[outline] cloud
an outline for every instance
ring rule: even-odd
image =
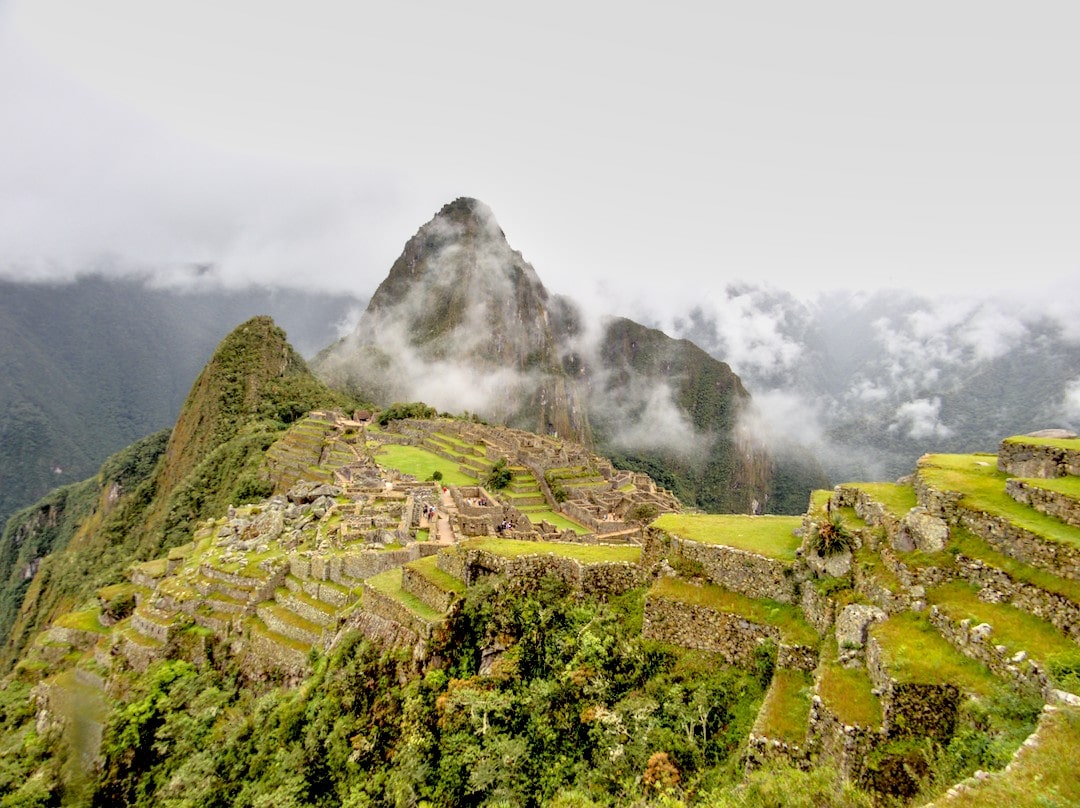
[[[1062,411],[1064,419],[1074,428],[1080,428],[1080,376],[1066,383],[1064,391],[1064,398],[1062,406]]]
[[[385,270],[400,224],[396,182],[376,170],[361,171],[226,152],[187,141],[80,87],[39,60],[14,34],[0,14],[0,105],[5,109],[5,125],[0,130],[0,277],[25,281],[58,281],[89,273],[152,277],[157,286],[185,287],[196,277],[234,288],[254,285],[321,290],[344,288],[366,296]]]
[[[895,419],[888,427],[889,432],[904,431],[907,437],[917,440],[949,437],[953,431],[941,421],[940,415],[941,400],[938,396],[930,399],[918,399],[900,404],[895,413]]]

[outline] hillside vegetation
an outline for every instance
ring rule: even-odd
[[[8,644],[12,667],[0,690],[0,805],[311,806],[450,805],[824,806],[995,805],[1004,793],[1022,792],[1017,805],[1069,805],[1078,797],[1070,757],[1037,751],[1071,749],[1080,712],[1080,508],[1071,485],[1038,483],[1080,476],[1080,441],[1004,441],[997,455],[925,455],[909,479],[895,483],[851,483],[813,492],[801,517],[701,514],[647,475],[625,471],[573,441],[400,405],[395,418],[354,418],[352,405],[311,379],[270,320],[256,318],[227,337],[195,386],[175,429],[114,458],[88,487],[59,493],[24,516],[16,535],[49,551],[32,575]],[[34,561],[9,553],[11,571]]]

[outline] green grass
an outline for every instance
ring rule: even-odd
[[[740,615],[753,622],[778,627],[786,643],[804,645],[816,645],[819,639],[817,633],[805,619],[797,607],[766,599],[754,599],[713,584],[692,584],[674,577],[660,577],[650,589],[648,595],[705,607],[724,613]]]
[[[990,603],[979,600],[976,588],[962,581],[955,581],[927,591],[929,599],[955,620],[971,619],[976,624],[985,622],[993,627],[988,641],[994,645],[1005,645],[1011,654],[1023,649],[1035,660],[1045,663],[1052,659],[1080,654],[1080,646],[1066,637],[1048,622],[1007,604]]]
[[[104,634],[110,630],[100,623],[100,608],[95,606],[87,609],[65,613],[57,618],[54,624],[59,627]]]
[[[1014,444],[1044,446],[1080,451],[1080,438],[1045,438],[1021,436],[1012,436],[1002,441],[1005,443]]]
[[[1080,603],[1080,581],[1060,577],[1041,568],[1031,566],[997,551],[982,539],[964,528],[951,528],[950,545],[969,558],[978,559],[990,566],[1005,572],[1018,581],[1025,582],[1050,592],[1059,594],[1075,603]]]
[[[774,674],[756,723],[754,728],[757,733],[771,739],[776,739],[791,744],[801,744],[805,742],[807,731],[813,683],[809,673],[790,669],[777,669]]]
[[[896,680],[903,683],[931,684],[952,683],[964,690],[986,696],[1000,686],[1000,680],[982,664],[963,655],[944,639],[923,615],[912,612],[903,612],[871,626],[869,632],[882,645],[888,670]]]
[[[459,471],[457,462],[445,459],[427,450],[418,447],[395,444],[386,444],[375,453],[374,458],[379,465],[397,470],[403,473],[412,475],[419,480],[429,480],[435,471],[441,471],[443,476],[442,483],[449,485],[474,485],[477,480]]]
[[[747,515],[666,513],[652,522],[651,526],[681,538],[707,544],[723,545],[755,553],[786,562],[794,562],[801,539],[793,534],[794,530],[801,526],[801,516],[751,516]]]
[[[1006,474],[997,470],[994,456],[978,454],[960,455],[929,455],[920,460],[917,473],[930,485],[939,490],[962,493],[960,505],[1008,519],[1015,526],[1053,541],[1080,548],[1080,528],[1069,526],[1052,517],[1041,514],[1030,508],[1015,501],[1005,493]]]
[[[822,649],[822,662],[819,668],[818,693],[828,708],[845,724],[879,729],[882,719],[882,709],[880,699],[872,692],[873,686],[865,666],[861,665],[848,669],[835,660],[837,651],[835,635],[830,633]]]
[[[946,802],[941,802],[942,808],[985,808],[989,806],[1007,806],[1011,808],[1063,808],[1080,805],[1080,781],[1076,768],[1076,751],[1080,746],[1080,709],[1060,707],[1041,723],[1038,745],[1024,748],[1016,763],[1006,771],[994,773]]]
[[[1073,499],[1080,499],[1080,477],[1067,476],[1058,478],[1023,478],[1023,482],[1033,488],[1039,488],[1061,494]]]
[[[460,546],[484,550],[500,556],[511,558],[535,554],[551,554],[573,559],[585,563],[622,562],[639,563],[641,558],[641,548],[633,545],[592,545],[558,542],[538,542],[493,538],[479,538],[463,542]]]
[[[444,616],[416,597],[402,588],[402,577],[400,569],[392,569],[366,579],[366,584],[376,591],[399,602],[427,623],[436,623],[442,620]]]
[[[897,517],[902,517],[918,504],[914,486],[894,483],[870,482],[868,483],[856,483],[851,485],[867,493],[873,501],[882,505],[892,514]]]
[[[406,566],[417,572],[441,590],[458,594],[464,594],[466,590],[464,583],[441,569],[437,565],[437,556],[429,556],[418,560],[407,563]]]
[[[430,529],[418,529],[416,532],[416,541],[423,542],[429,541],[430,537]]]
[[[545,520],[560,530],[564,530],[569,529],[580,535],[586,534],[591,532],[589,529],[561,514],[549,509],[542,509],[540,510],[523,510],[531,521],[538,524],[541,520]]]

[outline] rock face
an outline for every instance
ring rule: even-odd
[[[893,542],[895,549],[905,551],[917,549],[926,552],[937,552],[945,549],[950,534],[948,525],[943,518],[932,515],[923,507],[912,508],[901,520],[900,527]]]
[[[736,374],[695,345],[622,318],[590,322],[570,299],[548,293],[531,265],[510,247],[489,208],[478,200],[462,198],[448,204],[407,243],[352,334],[321,352],[311,366],[321,379],[383,406],[398,401],[422,401],[442,411],[477,413],[487,421],[590,444],[626,466],[649,473],[671,470],[661,484],[672,489],[686,502],[714,511],[751,511],[755,500],[768,506],[776,470],[767,453],[737,429],[750,397]],[[812,485],[799,495],[800,507]]]

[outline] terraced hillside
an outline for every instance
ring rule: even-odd
[[[910,802],[981,804],[975,795],[1026,786],[1040,796],[1035,777],[1068,805],[1076,786],[1053,760],[1034,771],[1037,746],[1069,743],[1080,720],[1080,588],[1076,567],[1080,528],[1071,522],[1078,440],[1054,443],[1052,461],[1037,465],[1041,444],[1013,437],[999,455],[925,455],[910,479],[895,483],[850,483],[814,493],[803,517],[707,515],[668,509],[643,528],[584,533],[531,522],[526,496],[577,503],[600,524],[595,508],[655,507],[669,501],[645,478],[627,478],[546,438],[438,418],[373,430],[332,413],[314,413],[269,451],[277,485],[288,490],[200,523],[190,543],[132,569],[129,582],[107,588],[40,636],[19,674],[41,678],[41,707],[61,714],[76,685],[105,699],[116,669],[144,670],[159,659],[182,658],[202,666],[225,653],[251,681],[300,683],[318,659],[357,631],[387,649],[406,649],[418,671],[439,663],[430,651],[452,633],[463,598],[482,581],[529,593],[552,579],[586,599],[628,598],[640,604],[642,638],[659,646],[691,649],[720,666],[773,671],[743,755],[748,773],[778,761],[804,768],[830,764],[858,788]],[[480,482],[500,457],[509,458],[514,475],[507,490],[493,495]],[[102,728],[90,719],[71,725],[71,748],[84,751]],[[428,479],[446,462],[453,462],[464,484]],[[980,770],[1001,769],[1022,749],[1006,772],[948,787]],[[392,450],[409,448],[409,474]],[[1063,476],[1014,476],[1047,469]]]

